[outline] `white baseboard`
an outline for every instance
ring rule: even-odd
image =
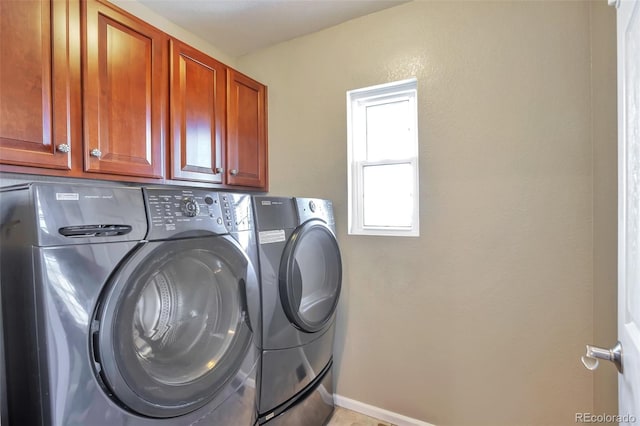
[[[435,426],[431,424],[417,419],[412,418],[374,406],[339,395],[335,394],[334,399],[336,405],[371,417],[391,423],[398,426]]]

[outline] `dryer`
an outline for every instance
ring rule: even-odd
[[[0,190],[2,317],[6,358],[6,389],[8,422],[15,425],[170,426],[200,424],[215,425],[252,425],[256,418],[256,378],[259,356],[260,309],[255,238],[250,196],[195,190],[37,183]]]
[[[336,311],[342,283],[342,265],[340,252],[335,233],[335,222],[331,201],[318,199],[254,196],[254,206],[259,252],[263,322],[262,337],[262,360],[259,391],[259,419],[260,423],[321,425],[333,413],[333,390],[332,361]]]

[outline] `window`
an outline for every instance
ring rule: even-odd
[[[417,107],[417,79],[411,79],[347,92],[348,150],[349,234],[366,235],[419,236],[418,158]]]

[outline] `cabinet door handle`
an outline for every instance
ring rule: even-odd
[[[67,144],[59,144],[55,147],[58,152],[65,153],[69,153],[70,151],[70,146]]]
[[[230,173],[233,176],[237,176],[238,174],[238,170],[236,169],[232,169],[231,168]]]
[[[94,157],[99,158],[102,156],[102,152],[99,149],[95,148],[90,151],[90,155]]]
[[[224,173],[224,168],[220,167],[219,167],[215,168],[216,175],[217,174]]]

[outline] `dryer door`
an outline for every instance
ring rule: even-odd
[[[296,229],[289,239],[284,251],[280,268],[279,282],[281,303],[288,318],[296,326],[305,332],[317,332],[330,320],[337,306],[341,288],[342,274],[342,268],[341,257],[336,238],[330,228],[322,220],[309,220]]]
[[[188,413],[206,404],[237,374],[250,348],[252,337],[246,303],[246,285],[257,285],[255,272],[246,256],[229,236],[146,243],[117,270],[96,312],[93,330],[92,350],[96,367],[103,384],[121,405],[134,412],[149,417],[172,417]]]

